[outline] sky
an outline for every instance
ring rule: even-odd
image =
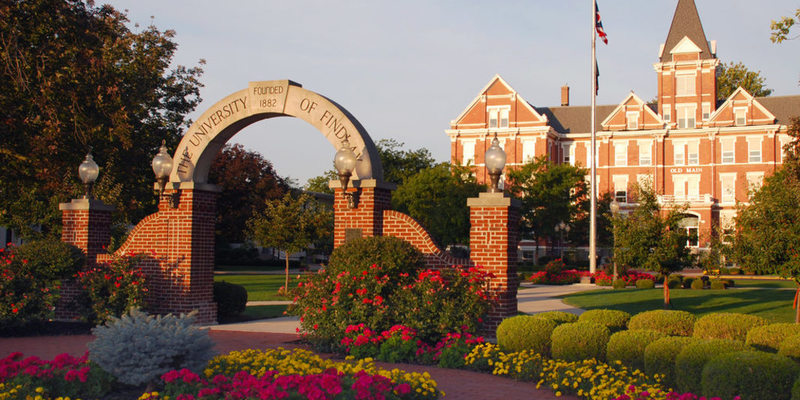
[[[514,0],[502,1],[444,0],[440,1],[260,0],[221,1],[195,0],[107,0],[116,9],[127,10],[132,29],[152,24],[162,30],[173,29],[179,46],[173,64],[194,66],[204,58],[201,95],[203,101],[191,116],[193,120],[223,97],[247,87],[250,81],[290,79],[339,103],[361,122],[374,142],[389,137],[405,144],[406,149],[427,148],[438,162],[450,160],[450,139],[444,132],[496,73],[500,75],[533,106],[559,106],[561,85],[571,86],[571,105],[590,104],[592,12],[590,0]],[[708,40],[717,40],[717,55],[723,62],[742,61],[749,69],[760,71],[774,96],[800,94],[800,39],[774,45],[770,40],[770,21],[793,13],[800,5],[794,0],[695,0]],[[609,44],[598,41],[597,57],[600,74],[598,104],[619,104],[631,90],[646,101],[656,96],[656,75],[653,68],[660,45],[665,41],[677,0],[597,0]],[[300,119],[274,118],[252,124],[230,139],[270,159],[279,175],[292,178],[299,185],[331,168],[335,151],[322,134]]]

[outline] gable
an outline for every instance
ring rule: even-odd
[[[509,121],[509,127],[524,127],[543,126],[547,125],[547,117],[540,114],[505,81],[499,75],[495,75],[463,112],[455,120],[451,121],[451,129],[488,129],[490,110],[502,110],[507,113]]]
[[[777,118],[764,106],[744,89],[740,87],[726,99],[726,100],[710,117],[706,125],[712,127],[741,126],[764,125],[774,124]],[[737,115],[741,115],[744,112],[745,120],[745,124],[737,123]]]
[[[628,130],[658,129],[663,128],[664,124],[663,120],[640,98],[635,93],[631,92],[606,118],[601,124],[603,130],[623,131]],[[635,118],[635,128],[629,128],[629,118]]]
[[[678,54],[699,53],[702,51],[688,36],[684,36],[682,40],[672,49],[670,50],[670,54]]]

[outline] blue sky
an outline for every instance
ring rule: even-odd
[[[192,66],[201,58],[206,60],[201,103],[193,118],[225,96],[248,86],[248,81],[290,79],[343,105],[359,120],[376,143],[380,138],[393,138],[405,143],[407,149],[428,148],[438,161],[449,160],[450,144],[444,131],[495,74],[499,74],[534,106],[559,105],[561,85],[570,84],[572,105],[590,104],[590,78],[591,0],[527,0],[495,2],[461,1],[361,1],[297,0],[293,1],[113,0],[108,2],[119,9],[127,9],[131,23],[154,24],[161,29],[174,29],[179,47],[174,63]],[[647,101],[655,96],[656,77],[652,64],[656,62],[659,46],[666,38],[677,0],[598,0],[609,44],[598,43],[598,64],[601,71],[598,104],[617,104],[632,90]],[[743,61],[750,69],[761,71],[774,95],[800,94],[800,39],[777,45],[769,41],[769,21],[792,13],[800,4],[791,0],[696,0],[707,38],[717,41],[717,56],[723,61]],[[276,118],[252,124],[231,139],[271,160],[280,175],[295,179],[301,184],[331,167],[335,151],[319,132],[301,120]]]

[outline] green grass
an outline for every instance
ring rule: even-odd
[[[790,280],[770,280],[748,279],[738,279],[734,278],[735,283],[735,287],[739,288],[748,287],[771,288],[787,288],[796,289],[797,285],[794,281]]]
[[[246,265],[218,265],[214,267],[216,271],[229,271],[233,272],[248,271],[257,271],[261,272],[270,271],[284,271],[286,266],[280,265],[281,266],[265,265],[250,266]]]
[[[280,317],[284,316],[284,312],[288,306],[286,305],[262,305],[258,306],[247,306],[245,312],[235,317],[220,321],[220,323],[233,323],[267,319]]]
[[[284,285],[285,279],[285,275],[215,275],[214,281],[223,281],[244,286],[248,293],[248,301],[286,300],[286,297],[278,295],[278,289]],[[290,275],[289,286],[294,288],[297,284],[296,275]]]
[[[757,315],[774,322],[794,322],[796,312],[791,308],[795,292],[788,290],[765,290],[751,289],[708,290],[674,289],[670,291],[672,309],[687,311],[699,316],[711,313],[724,312],[740,313]],[[562,296],[565,303],[588,310],[605,308],[625,311],[634,314],[650,310],[663,309],[663,288],[649,289],[598,290],[583,292]]]

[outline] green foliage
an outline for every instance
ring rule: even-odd
[[[686,289],[692,288],[693,283],[697,280],[696,279],[691,277],[685,277],[682,281],[682,286],[685,290]]]
[[[578,315],[562,311],[548,311],[540,313],[534,315],[535,317],[540,318],[547,319],[555,321],[559,325],[565,323],[569,323],[577,321],[579,317]]]
[[[391,138],[385,138],[379,140],[376,145],[382,164],[385,181],[398,184],[404,183],[407,179],[425,169],[434,167],[435,162],[429,150],[425,148],[421,148],[416,150],[402,150],[404,143]]]
[[[699,342],[702,340],[693,337],[673,336],[668,336],[657,340],[647,345],[644,352],[644,370],[647,375],[652,376],[658,374],[662,376],[662,381],[666,387],[675,387],[676,383],[675,360],[682,349],[691,343]]]
[[[547,356],[550,354],[551,335],[558,324],[552,320],[526,315],[520,315],[504,319],[498,327],[496,332],[497,342],[502,351],[509,353],[527,350],[531,350],[539,354]]]
[[[620,331],[612,334],[608,342],[606,356],[609,363],[618,360],[633,370],[637,369],[643,371],[645,368],[645,351],[648,345],[658,340],[666,337],[665,333],[651,330],[631,330],[629,331]]]
[[[393,276],[403,274],[414,274],[425,265],[422,254],[412,245],[408,242],[399,238],[387,236],[377,236],[355,239],[347,242],[335,249],[330,256],[327,270],[334,275],[344,271],[352,273],[377,265],[381,267],[388,275]]]
[[[614,280],[612,284],[613,288],[616,289],[623,289],[627,287],[627,281],[623,280],[625,279],[617,278],[619,279]]]
[[[682,283],[682,280],[680,276],[672,276],[671,274],[667,280],[667,285],[669,289],[675,289],[681,287]]]
[[[770,38],[773,43],[780,43],[786,40],[791,40],[797,37],[789,37],[789,34],[794,24],[800,21],[800,8],[795,10],[795,15],[790,17],[785,16],[781,17],[778,21],[772,20],[770,26],[772,32]]]
[[[701,290],[705,288],[705,282],[702,280],[698,279],[691,281],[691,289],[697,290]]]
[[[750,330],[768,323],[766,319],[753,315],[734,313],[712,313],[701,317],[695,322],[694,327],[693,336],[702,339],[724,339],[745,342]]]
[[[738,341],[719,339],[712,339],[689,343],[680,352],[676,358],[675,368],[677,389],[681,392],[701,393],[702,389],[701,380],[703,370],[707,362],[717,356],[725,353],[736,352],[751,350],[751,348],[743,343]]]
[[[769,96],[773,90],[766,87],[765,78],[761,75],[761,71],[751,71],[741,62],[730,62],[721,64],[721,72],[717,78],[717,96],[722,99],[726,99],[739,87],[741,87],[754,97],[760,97]]]
[[[83,253],[79,248],[56,239],[43,239],[23,244],[13,250],[14,256],[22,260],[27,260],[26,269],[35,274],[39,279],[54,280],[62,279],[70,277],[77,273],[84,264],[85,260]]]
[[[465,168],[444,163],[424,169],[406,179],[392,195],[392,205],[395,210],[408,214],[422,225],[428,232],[436,243],[443,247],[452,244],[463,244],[468,242],[470,225],[469,220],[469,209],[466,204],[467,198],[477,197],[482,188]]]
[[[237,316],[245,311],[248,298],[247,290],[243,286],[223,281],[215,281],[213,285],[213,294],[214,300],[217,305],[217,315],[219,320],[223,320],[229,318]]]
[[[789,337],[800,334],[800,325],[792,323],[777,323],[768,325],[766,323],[759,326],[754,327],[747,332],[746,339],[747,344],[758,350],[775,353],[778,352],[783,341]]]
[[[382,361],[393,363],[413,362],[416,357],[417,346],[414,340],[404,340],[404,338],[398,335],[393,335],[381,344],[376,358]],[[357,345],[354,349],[358,347]]]
[[[304,190],[311,192],[321,193],[328,194],[334,194],[334,190],[329,187],[329,182],[332,180],[339,180],[337,172],[333,169],[327,170],[321,175],[315,177],[309,178],[304,186]]]
[[[778,348],[778,354],[789,357],[800,364],[800,334],[796,334],[791,336],[786,337],[780,344]]]
[[[626,329],[631,316],[629,313],[620,310],[600,309],[595,309],[593,310],[589,310],[581,314],[578,319],[579,321],[592,322],[608,327],[611,333],[617,332]]]
[[[637,289],[652,289],[655,287],[655,283],[653,280],[649,279],[640,279],[635,282],[635,284]]]
[[[675,310],[653,310],[640,313],[632,316],[628,324],[628,328],[632,330],[642,329],[659,331],[671,336],[692,336],[693,328],[695,322],[695,318],[690,312]]]
[[[141,261],[142,256],[131,255],[114,258],[109,264],[96,266],[86,271],[78,272],[78,278],[85,291],[86,295],[82,301],[83,306],[88,309],[86,319],[93,324],[103,323],[113,317],[119,317],[135,308],[146,308],[147,304],[146,299],[148,291],[147,279],[141,268],[136,265]]]
[[[189,123],[187,117],[200,101],[199,94],[201,69],[171,64],[177,48],[173,31],[161,31],[152,25],[131,31],[125,14],[107,5],[100,7],[78,0],[34,0],[5,2],[0,7],[0,39],[0,56],[5,67],[0,72],[0,108],[4,110],[0,140],[3,144],[0,161],[4,168],[0,183],[0,225],[12,228],[27,238],[40,236],[32,227],[39,225],[43,234],[56,234],[61,223],[57,202],[76,197],[83,192],[75,170],[85,156],[89,145],[94,147],[95,160],[102,169],[94,193],[106,203],[115,206],[118,211],[114,218],[122,222],[136,221],[155,210],[150,161],[164,138],[172,149]]]
[[[555,328],[552,334],[551,352],[554,359],[569,361],[579,361],[591,359],[595,359],[601,361],[605,359],[605,354],[610,335],[609,329],[602,325],[595,323],[578,321],[578,322],[562,324]]]
[[[713,395],[725,399],[731,399],[737,397],[744,399],[764,399],[787,400],[791,398],[792,387],[800,371],[800,367],[786,357],[757,351],[743,351],[723,354],[713,358],[705,365],[702,371],[702,393],[709,398]]]
[[[95,327],[92,332],[96,339],[88,344],[90,359],[95,362],[102,368],[116,377],[120,382],[132,385],[137,385],[154,382],[163,374],[172,370],[186,368],[200,373],[213,355],[214,342],[208,337],[208,331],[194,325],[194,317],[196,313],[153,317],[139,310],[134,309],[119,318],[114,318],[102,325]]]
[[[726,283],[722,280],[716,279],[713,280],[712,280],[710,285],[710,289],[715,290],[723,290],[727,288],[727,287]]]

